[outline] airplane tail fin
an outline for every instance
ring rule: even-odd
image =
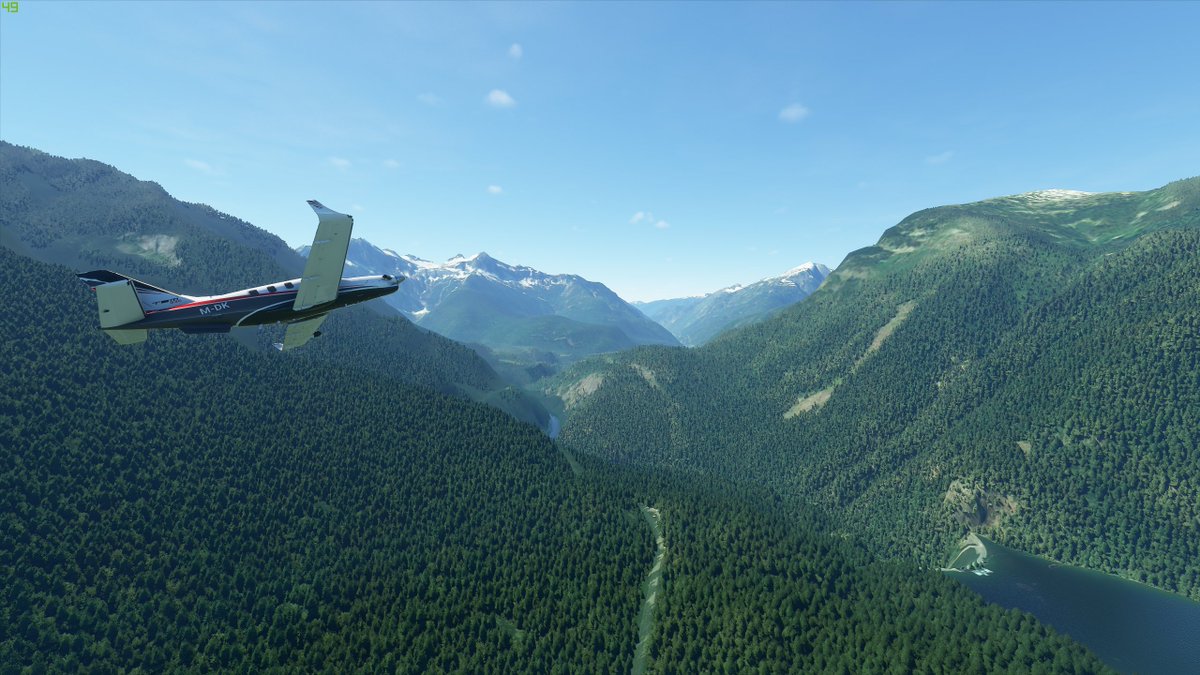
[[[95,289],[103,285],[119,282],[129,282],[133,289],[142,308],[150,310],[163,309],[179,304],[190,302],[193,298],[168,291],[139,280],[107,270],[96,270],[76,275],[82,282]]]
[[[144,341],[148,335],[146,329],[121,329],[120,327],[142,320],[145,315],[136,285],[137,281],[114,273],[101,270],[78,275],[80,279],[95,291],[97,299],[100,325],[110,336],[120,344],[132,344]]]
[[[94,287],[97,298],[100,324],[103,329],[115,328],[141,320],[146,315],[131,282],[127,280],[123,280],[99,285]]]

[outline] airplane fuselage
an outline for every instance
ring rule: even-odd
[[[131,329],[177,328],[189,333],[227,332],[234,326],[250,326],[283,322],[292,322],[324,314],[332,310],[383,296],[396,291],[403,278],[395,278],[388,274],[340,279],[336,298],[330,302],[297,311],[293,308],[301,283],[299,278],[220,295],[203,297],[164,295],[159,299],[141,294],[145,317],[141,320],[121,327]]]

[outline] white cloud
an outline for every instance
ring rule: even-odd
[[[670,223],[660,218],[656,218],[652,212],[644,211],[638,211],[630,218],[629,223],[632,225],[637,225],[643,223],[650,225],[658,229],[669,229]]]
[[[503,193],[502,187],[495,185],[489,185],[487,188],[487,192],[492,195],[499,195]]]
[[[213,167],[207,163],[202,161],[188,158],[184,160],[184,164],[190,168],[209,174],[213,173]]]
[[[330,157],[329,162],[331,165],[340,171],[347,171],[351,165],[351,161],[347,159],[338,157]]]
[[[798,103],[793,103],[783,108],[779,113],[779,119],[784,122],[791,123],[796,123],[802,121],[810,114],[810,110],[805,106]]]
[[[357,204],[353,204],[351,208],[355,211],[360,212],[364,211],[366,209],[360,204],[355,203]]]
[[[925,157],[925,163],[933,165],[938,165],[946,163],[951,160],[955,151],[949,150],[936,155]]]
[[[390,169],[394,169],[398,168],[402,165],[398,160],[392,159],[388,159],[383,161],[383,167]]]
[[[510,108],[516,106],[516,102],[508,93],[503,90],[497,89],[490,91],[485,100],[489,106],[500,108]]]
[[[433,93],[422,93],[417,95],[417,100],[422,103],[429,106],[436,106],[442,103],[442,98]]]
[[[517,60],[521,59],[523,55],[523,47],[519,43],[515,43],[510,46],[508,53],[511,59]]]

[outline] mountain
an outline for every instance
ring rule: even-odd
[[[385,300],[420,326],[463,343],[481,347],[480,351],[503,372],[522,382],[537,379],[581,358],[646,344],[679,345],[673,336],[602,284],[574,275],[550,275],[528,267],[508,265],[482,252],[472,256],[456,256],[440,264],[377,247],[362,239],[354,239],[347,258],[347,274],[401,274],[408,279]],[[308,246],[297,249],[306,256]]]
[[[809,262],[774,277],[767,278],[746,286],[735,285],[702,296],[633,303],[638,309],[671,332],[685,346],[697,346],[705,343],[723,331],[763,320],[779,309],[804,299],[817,290],[830,271],[825,265]]]
[[[1193,177],[1152,191],[1096,194],[1044,191],[919,211],[885,232],[876,245],[852,253],[811,297],[758,324],[731,331],[694,350],[638,349],[610,359],[584,362],[546,384],[568,413],[561,438],[573,449],[654,470],[668,467],[770,487],[786,501],[819,506],[843,533],[870,538],[880,556],[914,559],[924,565],[944,565],[947,548],[969,531],[984,533],[1004,544],[1050,558],[1107,571],[1200,599],[1200,313],[1200,180]]]
[[[1091,654],[1024,615],[990,606],[938,573],[871,562],[862,549],[825,533],[818,517],[782,519],[761,497],[677,478],[645,476],[586,457],[575,459],[536,430],[485,406],[449,397],[380,374],[237,348],[216,336],[187,336],[172,331],[132,350],[114,343],[94,327],[94,300],[68,268],[40,263],[0,247],[0,332],[0,494],[1,665],[15,671],[196,671],[630,672],[640,652],[649,672],[780,669],[843,670],[856,664],[878,671],[897,659],[919,669],[961,670],[974,662],[1001,669],[1043,659],[1092,673],[1104,670]],[[643,581],[660,547],[668,547],[660,610],[650,603],[648,640],[638,633]],[[656,545],[642,513],[658,513],[660,537]]]
[[[38,260],[66,265],[80,271],[106,267],[173,291],[203,295],[301,276],[305,261],[278,237],[235,217],[202,205],[176,201],[158,184],[137,179],[106,164],[88,159],[70,160],[0,141],[0,245]],[[371,369],[443,392],[492,403],[520,418],[546,427],[550,420],[541,405],[514,389],[474,352],[438,335],[415,327],[384,303],[369,303],[331,313],[322,332],[331,339],[313,341],[299,358],[320,360],[358,369]],[[236,330],[235,340],[261,350],[280,340],[281,327]]]
[[[232,344],[222,336],[165,332],[134,348],[116,344],[95,327],[95,299],[67,267],[15,252],[18,245],[45,255],[57,240],[90,227],[75,209],[59,208],[62,221],[42,220],[46,246],[27,243],[23,222],[9,219],[22,195],[5,177],[0,270],[0,510],[0,670],[16,672],[230,671],[545,672],[880,671],[1023,670],[1039,663],[1074,672],[1106,672],[1092,654],[1027,615],[991,606],[943,575],[901,562],[876,562],[866,547],[828,530],[824,517],[804,507],[784,511],[771,493],[757,488],[665,470],[651,472],[572,453],[534,429],[484,405],[433,391],[438,378],[475,374],[460,345],[367,312],[343,325],[347,339],[313,343],[320,350],[343,344],[360,354],[304,350],[293,357]],[[177,227],[179,263],[100,245],[77,254],[64,244],[51,253],[134,263],[142,257],[149,271],[231,286],[214,251],[271,268],[255,251],[206,234],[191,221],[153,218],[139,228]],[[44,165],[69,178],[55,189],[126,218],[121,201],[105,202],[105,190],[76,195],[79,163],[55,160]],[[411,367],[375,341],[375,330],[424,348]],[[98,176],[119,186],[128,178],[107,168]],[[208,271],[187,269],[211,261]]]

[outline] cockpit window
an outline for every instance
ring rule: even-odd
[[[393,279],[392,275],[385,274],[383,275],[382,276],[383,280],[387,280],[389,281]]]

